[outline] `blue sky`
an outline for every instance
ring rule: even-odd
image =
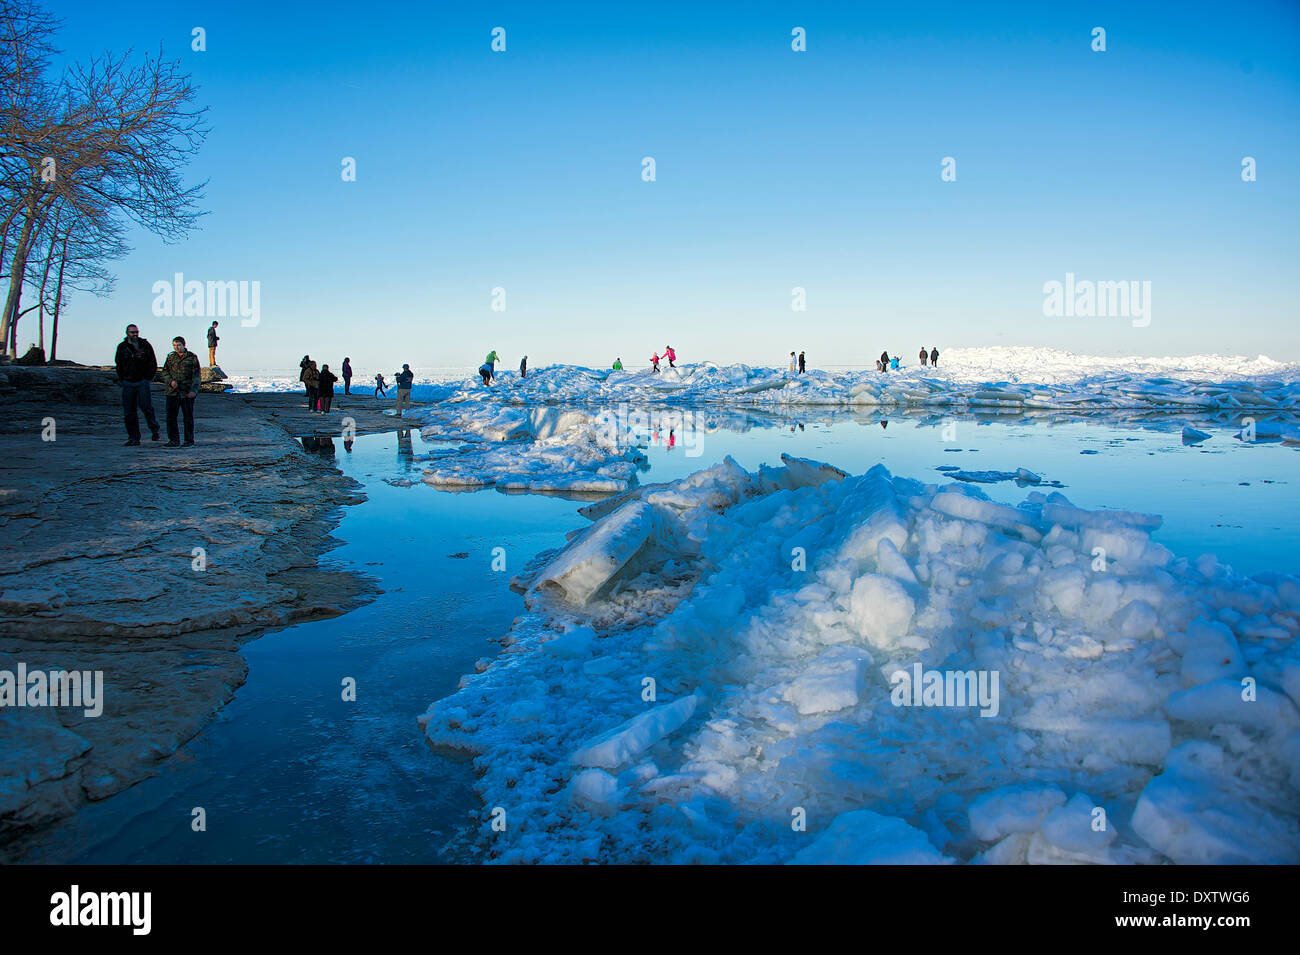
[[[507,362],[607,364],[617,355],[632,366],[671,343],[682,359],[780,364],[791,349],[806,349],[811,364],[867,363],[884,348],[910,357],[920,345],[1043,344],[1094,354],[1234,353],[1300,360],[1296,263],[1300,261],[1300,3],[1162,3],[613,5],[67,2],[48,5],[67,20],[60,42],[68,57],[161,46],[193,72],[213,130],[187,175],[208,180],[202,229],[175,246],[138,234],[111,298],[74,297],[60,332],[60,357],[106,363],[126,321],[137,321],[156,344],[180,333],[197,342],[209,318],[155,318],[153,283],[172,279],[259,281],[262,313],[255,329],[224,319],[221,364],[229,371],[294,367],[304,352],[334,364],[348,353],[360,372],[412,366],[476,366],[491,347]],[[1128,318],[1044,318],[1043,283],[1077,279],[1151,281],[1151,324],[1136,328]],[[1256,158],[1258,181],[1241,181],[1242,157]],[[793,27],[807,29],[807,52],[790,50]],[[791,310],[791,288],[806,288],[807,312]],[[505,27],[507,52],[491,51],[491,30]],[[941,159],[956,159],[956,182],[941,182]],[[206,52],[190,50],[193,27],[206,29]],[[642,157],[655,157],[657,181],[642,181]],[[1106,28],[1106,53],[1090,49],[1095,26]],[[342,181],[342,158],[356,158],[356,182]],[[506,311],[491,310],[494,287],[506,289]],[[36,331],[24,320],[21,348]]]

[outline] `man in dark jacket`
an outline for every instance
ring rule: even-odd
[[[402,369],[396,376],[397,391],[396,410],[396,416],[402,417],[404,407],[410,407],[410,395],[414,376],[410,369],[409,364],[403,364]]]
[[[342,365],[341,372],[345,387],[345,395],[350,395],[350,382],[353,376],[353,371],[351,366],[349,357],[345,357]]]
[[[200,362],[195,354],[187,350],[184,338],[177,335],[172,342],[173,350],[168,354],[163,367],[163,379],[166,386],[166,402],[168,441],[165,447],[175,447],[180,446],[178,428],[178,412],[183,413],[185,439],[184,444],[188,446],[194,445],[194,403],[201,380]]]
[[[122,390],[122,399],[125,423],[128,436],[125,446],[140,446],[141,438],[137,409],[142,410],[154,441],[159,440],[160,426],[152,406],[150,385],[158,369],[156,356],[149,342],[139,336],[138,326],[131,324],[126,327],[126,337],[117,348],[115,357],[116,371]]]
[[[300,379],[306,388],[307,405],[308,409],[314,411],[318,409],[318,395],[319,373],[315,362],[305,355],[300,365]]]
[[[330,410],[334,393],[334,385],[338,378],[331,372],[328,364],[324,364],[319,372],[318,385],[318,391],[320,411],[327,414]]]
[[[214,320],[207,331],[207,342],[209,353],[209,366],[213,368],[216,364],[215,359],[215,353],[219,339],[216,329],[219,323]]]
[[[921,367],[926,367],[928,356],[927,350],[922,346],[919,352],[919,358]]]
[[[939,353],[937,347],[936,347],[931,350],[930,355],[930,362],[933,367],[937,367],[938,362],[939,358]]]

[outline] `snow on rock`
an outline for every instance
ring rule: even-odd
[[[1177,557],[1152,539],[1158,516],[1077,508],[1064,495],[1030,490],[1021,506],[997,505],[971,484],[938,486],[892,475],[880,465],[859,476],[795,459],[749,472],[729,459],[678,481],[629,491],[582,511],[593,523],[520,577],[528,609],[511,628],[507,650],[419,718],[429,742],[473,752],[484,804],[509,808],[509,833],[483,834],[482,852],[498,861],[752,862],[941,861],[1004,863],[1300,861],[1300,648],[1300,579],[1274,573],[1245,578],[1213,560]],[[897,693],[899,673],[913,677],[927,692]],[[790,561],[793,546],[803,547],[807,565]],[[802,811],[807,832],[791,827]]]

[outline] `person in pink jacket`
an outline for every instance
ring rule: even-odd
[[[659,366],[660,358],[657,352],[651,355],[652,369],[653,373],[658,373],[660,369]]]
[[[675,367],[675,359],[676,355],[674,349],[670,346],[666,346],[664,354],[669,363],[670,367]]]

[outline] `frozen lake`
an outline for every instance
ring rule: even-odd
[[[365,484],[369,501],[347,510],[336,536],[347,542],[326,559],[373,575],[384,591],[374,602],[340,618],[294,626],[246,645],[250,676],[228,707],[153,778],[84,811],[28,858],[32,861],[91,863],[433,862],[474,860],[471,834],[485,823],[469,759],[430,750],[414,720],[431,701],[450,694],[478,659],[493,657],[524,602],[508,588],[510,577],[538,552],[564,544],[566,532],[586,526],[575,501],[560,496],[441,491],[421,483],[420,455],[430,450],[417,431],[360,437],[349,450],[336,439],[330,452],[344,471]],[[1278,443],[1245,443],[1228,436],[1237,429],[1218,421],[1197,424],[1213,436],[1199,446],[1184,446],[1179,425],[1150,420],[1139,424],[954,416],[945,425],[928,418],[828,411],[795,416],[713,410],[702,415],[703,428],[667,443],[662,433],[648,446],[643,482],[673,480],[731,456],[745,469],[778,462],[781,453],[822,460],[854,474],[882,462],[895,474],[937,484],[946,480],[941,468],[1035,472],[1080,506],[1160,513],[1165,522],[1154,538],[1182,558],[1211,552],[1240,572],[1300,572],[1300,508],[1295,507],[1296,448]],[[1006,482],[979,485],[996,501],[1019,503],[1031,489]],[[207,832],[190,831],[191,808],[207,811]],[[357,701],[342,701],[341,684],[349,676],[357,681]],[[506,571],[492,570],[493,548],[505,550]]]

